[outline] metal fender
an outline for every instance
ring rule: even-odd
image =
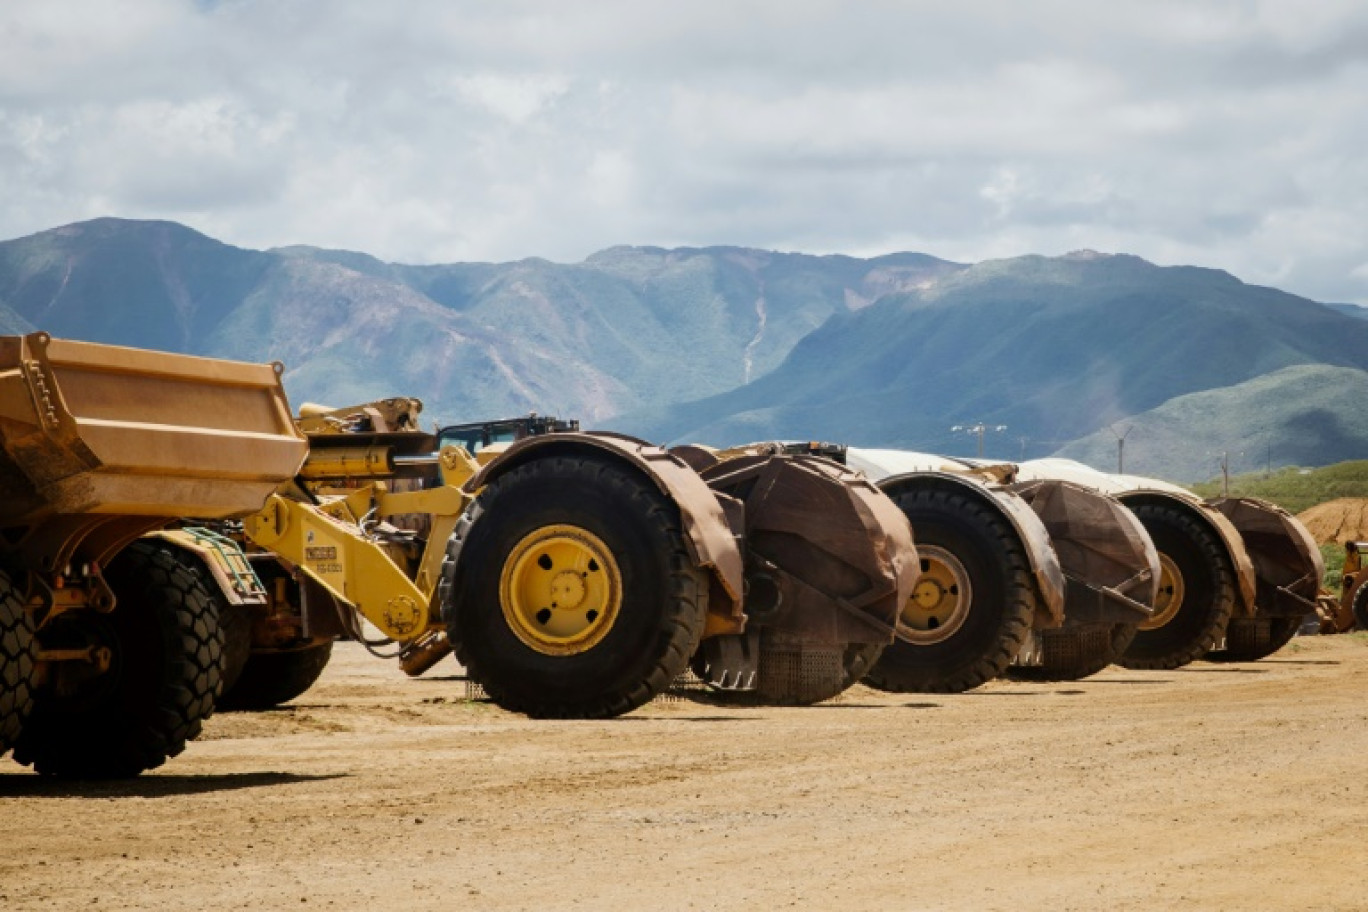
[[[1235,571],[1239,596],[1238,612],[1250,617],[1255,613],[1257,582],[1256,572],[1239,531],[1221,512],[1205,503],[1190,491],[1160,480],[1139,476],[1106,473],[1074,461],[1062,459],[1042,459],[1023,462],[1020,466],[1020,479],[1056,479],[1069,481],[1110,494],[1128,506],[1147,502],[1175,504],[1216,533],[1224,545]]]
[[[192,555],[201,562],[228,603],[235,605],[265,605],[267,601],[265,589],[240,546],[233,540],[204,528],[187,527],[150,533],[142,537],[160,539]]]
[[[1138,488],[1114,494],[1127,507],[1147,503],[1166,503],[1178,506],[1199,522],[1204,524],[1220,538],[1235,570],[1239,600],[1237,611],[1244,616],[1253,616],[1256,610],[1257,574],[1242,536],[1234,524],[1216,508],[1202,501],[1194,494],[1155,488]]]
[[[1304,525],[1287,511],[1273,504],[1253,498],[1226,497],[1207,500],[1207,504],[1230,521],[1238,531],[1256,572],[1257,581],[1256,600],[1261,614],[1302,616],[1315,609],[1319,585],[1325,571],[1323,557],[1318,546]]]
[[[467,482],[464,489],[470,495],[507,472],[533,460],[563,456],[591,456],[614,459],[646,476],[678,506],[686,535],[686,545],[694,564],[710,571],[707,635],[742,632],[745,625],[743,559],[736,537],[744,530],[732,527],[723,499],[727,496],[716,494],[687,463],[654,444],[627,436],[602,432],[562,432],[525,438],[514,443]],[[732,509],[736,521],[740,520],[741,510]]]
[[[1068,481],[1043,479],[1017,483],[1009,489],[1027,501],[1051,534],[1051,541],[1069,584],[1067,590],[1067,621],[1070,625],[1104,622],[1139,623],[1148,619],[1157,594],[1161,571],[1158,555],[1151,538],[1134,513],[1110,495]]]
[[[952,487],[987,504],[1009,521],[1025,549],[1041,600],[1033,626],[1040,629],[1056,628],[1064,623],[1066,583],[1059,559],[1051,543],[1050,536],[1043,522],[1022,498],[1006,490],[994,488],[972,476],[931,471],[893,475],[879,480],[877,484],[885,493],[894,494],[924,486]]]

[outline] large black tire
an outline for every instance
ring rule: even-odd
[[[222,708],[224,698],[230,694],[243,672],[251,655],[251,642],[252,620],[251,611],[246,606],[222,603],[220,607],[220,624],[224,638],[222,673],[222,694],[215,708]]]
[[[32,615],[26,611],[9,575],[0,569],[0,756],[4,755],[15,743],[32,708],[33,696],[32,684],[36,665],[38,645],[34,632]]]
[[[887,646],[883,644],[857,644],[847,644],[844,652],[842,685],[837,693],[841,693],[855,684],[861,682],[878,662]]]
[[[488,484],[452,538],[445,569],[443,617],[460,663],[495,703],[507,709],[540,718],[608,718],[632,711],[668,689],[697,647],[706,613],[707,579],[689,556],[677,506],[653,484],[624,464],[604,459],[558,456],[541,458],[517,467]],[[517,579],[518,558],[540,538],[568,528],[587,533],[605,549],[605,568],[592,563],[594,573],[617,571],[620,596],[615,609],[586,620],[585,638],[576,651],[556,653],[553,644],[536,644],[526,606],[502,599],[502,579]],[[563,572],[548,560],[545,572]]]
[[[164,543],[143,540],[130,545],[109,564],[105,576],[119,603],[109,615],[88,611],[71,612],[44,626],[38,635],[44,647],[75,648],[93,645],[107,646],[113,654],[108,672],[85,680],[70,691],[59,693],[45,687],[37,692],[33,712],[14,747],[14,758],[43,774],[79,778],[126,778],[161,765],[200,733],[202,721],[210,715],[221,684],[222,634],[218,624],[218,600],[206,589],[199,574],[176,549]]]
[[[1359,586],[1355,592],[1351,602],[1351,610],[1357,629],[1362,630],[1368,630],[1368,583]]]
[[[1216,533],[1181,507],[1152,501],[1131,508],[1150,535],[1161,557],[1171,561],[1181,577],[1182,596],[1175,614],[1159,627],[1139,630],[1118,663],[1134,669],[1173,669],[1190,663],[1208,653],[1224,634],[1236,603],[1236,586],[1233,566],[1221,540]],[[1161,592],[1159,602],[1163,603],[1166,594]]]
[[[251,651],[233,685],[222,694],[216,708],[226,711],[270,709],[302,695],[316,682],[329,662],[333,646],[332,640],[304,644],[295,648]]]
[[[1010,666],[1007,674],[1011,679],[1036,682],[1080,680],[1092,675],[1117,662],[1135,636],[1137,629],[1135,624],[1117,623],[1113,624],[1099,624],[1040,631],[1042,663],[1035,666]]]
[[[1228,622],[1223,648],[1210,651],[1204,658],[1214,662],[1243,662],[1256,661],[1278,652],[1296,635],[1302,624],[1303,617],[1233,618]]]
[[[897,493],[893,498],[912,523],[919,549],[928,544],[957,557],[973,587],[966,614],[953,632],[938,642],[914,644],[900,639],[885,649],[864,682],[885,691],[950,693],[966,691],[1003,674],[1020,649],[1031,624],[1037,600],[1026,551],[1010,522],[986,503],[970,495],[940,488],[918,488]]]

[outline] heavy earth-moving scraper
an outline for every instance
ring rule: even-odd
[[[920,566],[906,520],[875,487],[824,460],[780,453],[709,480],[663,449],[620,435],[566,431],[528,437],[483,461],[418,430],[391,424],[377,407],[336,419],[330,433],[304,434],[291,418],[276,365],[253,365],[51,339],[40,333],[0,339],[0,627],[0,749],[48,774],[128,776],[160,764],[195,736],[221,693],[230,652],[242,703],[268,703],[306,680],[333,635],[371,636],[360,619],[412,658],[432,648],[438,630],[495,701],[532,715],[606,717],[629,711],[652,698],[694,661],[720,688],[756,690],[786,702],[810,702],[838,692],[858,670],[846,662],[892,641],[897,614],[911,594]],[[428,517],[427,535],[383,520],[416,514]],[[289,687],[269,689],[283,668],[293,669]],[[238,618],[227,649],[223,620]]]

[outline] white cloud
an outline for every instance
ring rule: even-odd
[[[1368,131],[1368,8],[1357,2],[969,2],[718,2],[412,2],[399,7],[366,1],[10,0],[0,8],[0,181],[6,189],[0,237],[12,237],[99,214],[177,219],[242,247],[303,243],[349,248],[406,261],[543,257],[573,261],[609,244],[743,244],[784,249],[869,254],[912,248],[960,260],[1088,247],[1226,268],[1243,278],[1326,299],[1368,301],[1368,165],[1362,164]]]

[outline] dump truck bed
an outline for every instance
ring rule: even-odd
[[[306,455],[307,443],[294,427],[276,365],[233,362],[58,339],[39,333],[0,339],[0,527],[27,525],[53,514],[113,514],[148,516],[219,518],[258,510],[269,493],[294,475]]]

